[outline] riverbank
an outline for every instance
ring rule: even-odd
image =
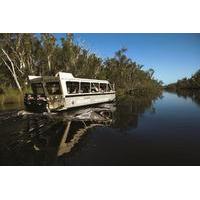
[[[2,94],[0,94],[0,105],[15,104],[23,104],[23,94],[21,94],[18,90],[11,88],[9,88],[5,90],[6,92]]]

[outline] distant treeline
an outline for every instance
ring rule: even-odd
[[[72,73],[76,77],[102,79],[106,79],[115,84],[116,88],[119,93],[134,93],[134,91],[143,91],[143,93],[154,92],[162,89],[162,81],[159,81],[154,78],[154,69],[143,70],[143,66],[128,58],[126,54],[126,49],[119,49],[112,58],[103,59],[93,53],[82,45],[75,42],[73,34],[65,34],[67,35],[58,42],[57,39],[53,34],[46,33],[42,34],[21,34],[0,34],[0,88],[2,92],[8,88],[17,88],[21,93],[26,86],[28,75],[54,75],[60,71]]]
[[[173,91],[177,90],[186,89],[200,89],[200,68],[196,73],[189,78],[184,78],[180,80],[179,80],[175,83],[170,84],[165,87],[165,89],[169,90],[173,90]]]

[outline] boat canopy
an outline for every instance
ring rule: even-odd
[[[106,80],[91,79],[79,78],[75,78],[71,73],[59,72],[54,76],[28,76],[29,80],[29,81],[34,82],[38,82],[43,80],[44,81],[49,81],[60,80],[58,79],[63,80],[69,81],[86,82],[107,83],[107,84],[110,83]]]

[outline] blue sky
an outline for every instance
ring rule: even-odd
[[[160,80],[163,80],[165,84],[177,81],[177,79],[180,79],[184,77],[189,77],[200,68],[200,34],[144,34],[139,33],[135,34],[117,34],[113,33],[109,34],[100,34],[102,33],[97,34],[93,33],[89,34],[79,34],[74,34],[76,41],[82,43],[89,49],[94,52],[99,56],[105,58],[114,56],[114,53],[121,48],[124,47],[128,49],[127,53],[128,57],[129,57],[140,64],[144,65],[144,69],[153,68],[155,71],[155,77]],[[65,36],[65,34],[55,34],[58,39]]]

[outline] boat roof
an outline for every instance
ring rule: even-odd
[[[110,83],[106,80],[90,79],[80,78],[76,78],[70,73],[60,72],[58,73],[54,76],[28,76],[30,82],[34,82],[49,81],[53,81],[64,80],[69,81],[86,82],[103,83]]]

